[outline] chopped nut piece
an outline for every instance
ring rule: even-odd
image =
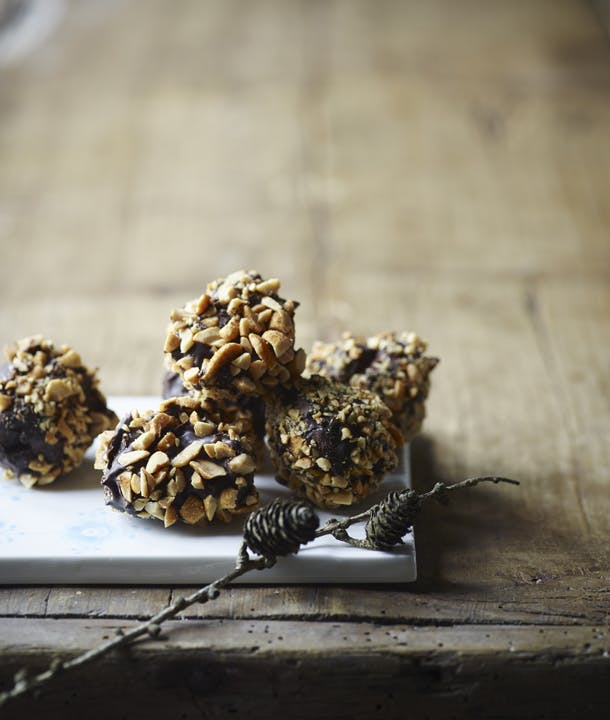
[[[251,333],[248,338],[255,352],[264,363],[267,368],[273,367],[276,363],[276,358],[268,342],[261,337],[254,333]]]
[[[194,357],[190,355],[184,357],[177,361],[177,365],[185,372],[193,368],[194,364]]]
[[[195,471],[204,479],[209,479],[220,476],[223,476],[227,474],[226,469],[222,466],[210,461],[204,460],[196,461],[194,460],[188,464]]]
[[[203,441],[195,441],[187,446],[171,460],[171,464],[175,467],[182,467],[187,465],[195,458],[199,455],[203,446]]]
[[[193,384],[197,383],[200,373],[199,368],[194,367],[184,372],[184,380],[189,383]]]
[[[38,473],[43,476],[46,476],[47,474],[53,467],[52,463],[46,462],[39,460],[33,460],[28,463],[28,468],[36,473]]]
[[[157,445],[157,449],[165,452],[169,452],[173,450],[177,447],[177,438],[173,432],[169,431],[158,441]]]
[[[225,326],[220,329],[219,333],[222,338],[226,341],[232,340],[239,335],[239,325],[240,321],[238,316],[234,316]]]
[[[294,368],[294,372],[299,376],[303,373],[306,363],[306,354],[303,349],[299,349],[295,352],[295,356],[293,362]]]
[[[257,332],[259,329],[257,324],[253,322],[250,318],[241,318],[239,322],[239,328],[240,336],[246,337],[252,332]]]
[[[220,339],[221,337],[220,332],[218,327],[209,327],[196,333],[194,337],[195,342],[204,344],[211,343]]]
[[[165,528],[169,527],[174,524],[178,519],[178,514],[176,510],[173,506],[169,506],[166,510],[164,518],[164,526]]]
[[[213,457],[220,460],[229,457],[234,457],[235,453],[234,449],[226,443],[221,441],[216,441],[214,444],[214,453]]]
[[[173,423],[174,421],[172,417],[166,413],[161,412],[156,414],[155,414],[150,423],[150,428],[157,436],[162,432],[164,428]]]
[[[252,359],[250,353],[243,353],[234,360],[232,364],[242,370],[246,371],[250,366]]]
[[[269,325],[269,329],[278,331],[289,337],[294,336],[294,324],[292,318],[284,309],[273,312]]]
[[[155,439],[155,433],[151,431],[147,431],[138,437],[132,444],[132,448],[135,450],[147,450],[151,446]]]
[[[232,472],[239,474],[248,474],[253,472],[256,468],[255,461],[247,454],[243,453],[229,460],[228,465]]]
[[[206,516],[208,521],[211,522],[213,519],[218,506],[218,502],[214,496],[209,495],[204,498],[204,507]]]
[[[163,348],[165,352],[173,352],[180,347],[180,339],[177,334],[171,333],[165,338],[165,347]]]
[[[186,484],[187,484],[185,475],[182,469],[175,468],[175,473],[174,480],[176,484],[176,488],[178,493],[182,492],[186,488]]]
[[[146,473],[146,471],[143,467],[140,471],[140,485],[138,491],[141,496],[145,498],[149,497],[149,490],[150,490]]]
[[[144,509],[152,516],[162,520],[164,517],[164,513],[162,509],[157,502],[153,501],[149,501],[146,505]]]
[[[279,358],[291,349],[292,343],[290,339],[284,334],[276,330],[269,330],[262,334],[264,335],[261,337],[271,345],[277,358]]]
[[[230,314],[238,314],[240,307],[244,305],[244,300],[238,297],[234,297],[229,303],[226,311]]]
[[[183,331],[180,342],[180,352],[185,353],[193,347],[195,341],[194,340],[192,332],[188,329]]]
[[[179,488],[179,483],[178,479],[174,477],[167,484],[166,489],[168,496],[173,497],[177,495],[181,491]]]
[[[118,479],[121,492],[127,502],[132,502],[131,474],[125,473],[120,475]]]
[[[299,469],[307,469],[311,468],[313,463],[311,459],[307,457],[302,457],[293,462],[293,467]]]
[[[281,311],[284,309],[281,304],[269,296],[262,297],[261,303],[267,307],[273,310],[277,311]]]
[[[228,488],[221,491],[218,504],[221,510],[231,510],[235,508],[237,503],[237,490],[234,488]]]
[[[65,367],[72,368],[78,367],[82,365],[82,361],[80,355],[72,349],[69,349],[57,358],[57,362]]]
[[[188,524],[195,524],[205,515],[205,511],[203,502],[198,496],[190,495],[185,501],[180,508],[179,513],[184,522]]]
[[[268,295],[272,293],[276,293],[280,287],[280,283],[279,279],[275,278],[271,278],[259,283],[255,286],[255,290],[260,293],[264,295]]]
[[[191,477],[191,485],[195,488],[200,490],[204,490],[204,482],[202,477],[198,473],[194,471]]]
[[[193,424],[194,431],[197,437],[205,437],[210,435],[216,430],[216,426],[212,423],[208,422],[197,422]]]
[[[160,451],[157,451],[152,454],[148,460],[146,467],[146,471],[151,474],[162,468],[166,467],[170,462],[168,455],[164,452]]]
[[[130,479],[130,483],[131,487],[133,493],[137,495],[140,491],[140,476],[134,473],[131,473]]]
[[[20,481],[23,486],[29,489],[33,487],[37,484],[39,484],[39,478],[30,474],[23,473],[18,476]]]
[[[264,310],[257,313],[257,322],[260,327],[268,327],[269,322],[273,314],[273,310],[268,308]]]
[[[249,340],[247,336],[242,336],[240,340],[240,344],[244,352],[251,354],[254,352],[252,345]]]
[[[295,353],[290,347],[284,354],[278,356],[278,360],[284,365],[290,364],[295,357]]]
[[[136,450],[132,451],[123,452],[118,458],[118,462],[125,467],[138,463],[146,458],[150,455],[149,451],[145,450]]]
[[[265,374],[267,368],[267,364],[262,360],[257,360],[252,362],[248,371],[255,381],[259,379]]]
[[[332,494],[331,498],[332,500],[332,504],[339,505],[345,505],[347,506],[353,504],[354,500],[352,493],[348,492],[337,492]]]
[[[78,392],[78,386],[65,379],[52,379],[47,385],[45,393],[45,400],[60,402],[66,398]]]
[[[238,356],[242,354],[242,346],[236,343],[227,343],[215,353],[209,362],[203,377],[204,380],[213,378],[224,365],[232,361]]]
[[[198,315],[202,315],[207,309],[209,305],[210,299],[209,295],[205,293],[201,295],[196,304],[195,311]]]

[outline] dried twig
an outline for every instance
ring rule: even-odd
[[[450,484],[439,482],[428,492],[420,495],[409,489],[390,493],[381,501],[366,511],[342,520],[332,519],[316,532],[316,537],[330,534],[336,539],[354,546],[371,550],[390,550],[401,542],[401,538],[410,530],[423,503],[430,499],[434,499],[444,504],[448,503],[448,494],[452,491],[474,486],[484,482],[518,484],[518,481],[502,477],[486,476],[467,479],[458,483]],[[353,538],[347,531],[350,526],[367,520],[365,540]]]

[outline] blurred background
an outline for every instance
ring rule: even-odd
[[[3,0],[0,4],[0,342],[37,332],[76,346],[88,362],[99,366],[108,393],[157,393],[164,328],[171,308],[200,293],[208,281],[242,267],[281,278],[283,295],[302,302],[297,317],[298,340],[307,349],[315,337],[330,338],[344,329],[370,333],[385,329],[414,330],[430,341],[430,352],[448,358],[448,375],[438,370],[440,388],[476,382],[495,363],[518,395],[525,381],[514,365],[515,344],[527,349],[546,312],[551,325],[567,313],[605,313],[609,270],[610,186],[610,66],[608,2],[568,0],[300,1],[106,0]]]

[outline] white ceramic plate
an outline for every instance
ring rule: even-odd
[[[136,518],[105,507],[99,472],[92,468],[94,451],[90,448],[82,467],[51,485],[27,490],[17,481],[0,477],[0,584],[198,584],[216,579],[232,568],[241,543],[241,519],[229,524],[212,524],[201,528],[177,524],[166,530],[159,521]],[[400,583],[416,580],[415,541],[411,532],[405,538],[405,544],[392,552],[371,551],[354,548],[329,537],[320,538],[302,548],[298,555],[279,559],[274,568],[244,575],[239,583]],[[377,493],[369,499],[369,504],[376,502],[390,490],[410,487],[408,448],[397,473],[387,478]],[[263,504],[291,493],[272,479],[271,468],[264,468],[255,480]],[[145,410],[160,403],[157,397],[110,397],[109,404],[120,417],[134,408]],[[322,524],[331,517],[361,511],[361,506],[356,510],[333,513],[318,511]],[[364,537],[364,528],[359,524],[349,530],[353,536]]]

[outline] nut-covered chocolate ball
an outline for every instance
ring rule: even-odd
[[[66,345],[56,348],[52,342],[39,335],[20,340],[4,351],[9,362],[0,369],[0,466],[4,467],[9,477],[17,477],[27,487],[48,484],[77,467],[81,462],[85,452],[99,433],[114,426],[117,421],[115,414],[107,408],[106,399],[99,389],[95,371],[84,365],[78,353]]]
[[[184,308],[173,311],[165,345],[167,368],[180,376],[186,388],[198,390],[218,389],[228,395],[262,395],[271,388],[285,384],[302,372],[305,360],[304,351],[294,349],[294,314],[298,303],[282,299],[277,293],[281,283],[276,279],[265,280],[256,272],[237,271],[227,277],[210,283],[202,296],[187,303]]]
[[[392,420],[391,412],[375,393],[328,380],[318,375],[307,379],[299,379],[292,388],[279,390],[267,399],[267,436],[271,458],[276,470],[278,481],[306,496],[319,507],[333,507],[351,505],[364,499],[398,463],[398,452],[402,444],[402,437]]]
[[[307,361],[307,372],[320,375],[361,388],[369,389],[378,394],[392,412],[396,423],[401,429],[407,442],[420,430],[425,414],[425,401],[429,392],[431,372],[438,363],[438,358],[425,356],[427,344],[414,333],[401,333],[387,332],[369,337],[355,337],[346,332],[340,342],[330,343],[316,342]]]
[[[169,370],[162,376],[162,399],[187,395],[203,398],[206,411],[226,422],[240,425],[240,433],[252,437],[257,457],[262,456],[264,449],[265,417],[265,409],[262,397],[243,395],[228,397],[223,393],[211,389],[204,392],[197,390],[186,388],[178,374]]]
[[[241,434],[239,427],[222,421],[208,414],[203,398],[184,396],[163,401],[157,410],[141,413],[134,411],[120,422],[114,432],[107,431],[101,437],[96,460],[96,468],[101,469],[106,504],[139,517],[160,519],[167,528],[178,521],[191,524],[219,519],[227,522],[234,516],[249,512],[258,505],[258,495],[253,483],[255,463],[249,438]]]

